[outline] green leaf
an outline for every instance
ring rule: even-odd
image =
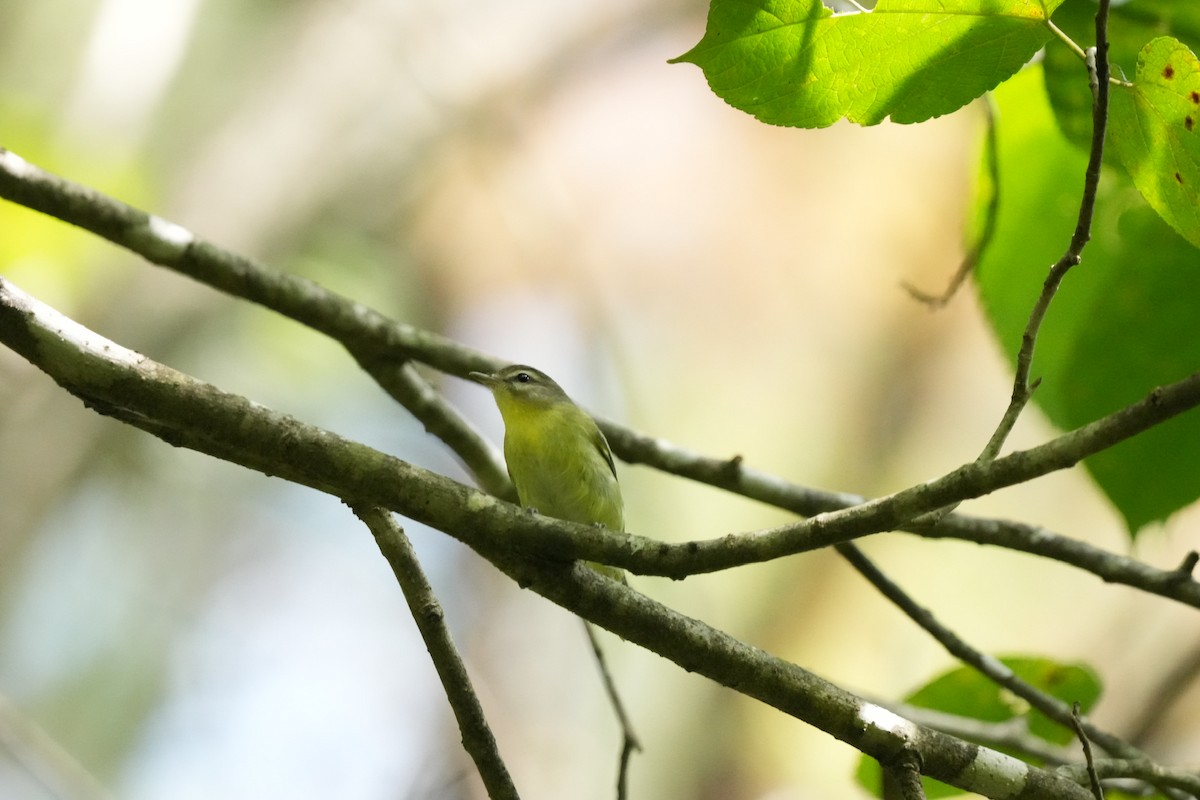
[[[908,696],[904,701],[912,705],[988,722],[1004,722],[1021,716],[1026,719],[1030,733],[1048,742],[1063,746],[1074,738],[1073,731],[1054,722],[974,669],[963,666],[945,673]],[[1069,704],[1079,702],[1083,713],[1088,712],[1099,698],[1102,688],[1098,677],[1088,666],[1079,664],[1065,664],[1044,658],[1010,656],[999,659],[1018,677],[1039,690]]]
[[[1194,245],[1200,247],[1200,62],[1191,50],[1172,37],[1159,37],[1146,44],[1139,56],[1133,88],[1118,87],[1113,91],[1111,106],[1111,142],[1138,188],[1149,203],[1168,224]]]
[[[1200,47],[1200,3],[1182,3],[1177,0],[1138,0],[1112,7],[1108,29],[1110,65],[1114,76],[1125,81],[1135,75],[1139,54],[1143,46],[1155,36],[1172,35],[1195,50]],[[1092,97],[1085,65],[1076,53],[1055,37],[1047,44],[1044,62],[1046,86],[1060,127],[1069,139],[1085,151],[1090,147],[1092,127]],[[1095,45],[1094,22],[1097,6],[1096,0],[1068,0],[1054,13],[1053,22],[1083,49]],[[1117,160],[1110,148],[1106,153],[1106,159]]]
[[[712,0],[706,33],[696,46],[676,60],[700,65],[712,90],[729,104],[767,123],[801,127],[825,127],[844,117],[869,126],[889,117],[897,123],[919,122],[957,110],[1011,76],[1025,64],[1051,35],[1045,21],[1063,0],[880,0],[871,13],[834,14],[818,0]]]
[[[1196,134],[1187,135],[1187,118],[1200,122],[1188,92],[1179,88],[1187,79],[1182,73],[1170,81],[1162,80],[1163,58],[1171,55],[1165,42],[1152,49],[1146,42],[1168,34],[1178,40],[1176,46],[1200,50],[1200,3],[1180,3],[1176,0],[1140,0],[1112,8],[1109,27],[1110,61],[1115,77],[1136,82],[1134,88],[1111,87],[1110,141],[1105,160],[1124,165],[1150,203],[1183,236],[1197,246],[1195,182],[1181,184],[1196,167]],[[1092,123],[1092,98],[1084,65],[1075,53],[1056,40],[1047,47],[1045,62],[1046,84],[1059,125],[1070,140],[1085,150],[1090,146]],[[1054,22],[1083,48],[1094,44],[1095,0],[1067,0],[1054,15]],[[1180,53],[1180,62],[1188,61],[1186,53]],[[1155,64],[1146,64],[1147,57],[1157,59]],[[1175,169],[1174,157],[1183,168]]]
[[[1102,692],[1102,685],[1097,674],[1088,666],[1080,664],[1064,664],[1047,659],[1011,657],[1002,660],[1022,680],[1069,705],[1078,702],[1082,714],[1086,714],[1093,709]],[[1043,740],[1064,746],[1075,739],[1074,731],[1055,722],[1036,709],[1023,709],[1021,715],[1027,718],[1030,732]]]
[[[907,704],[986,722],[997,723],[1023,718],[1031,735],[1057,745],[1065,745],[1074,738],[1074,733],[1029,707],[1027,703],[996,684],[971,667],[962,666],[944,673],[905,698]],[[1068,704],[1079,702],[1082,714],[1090,711],[1100,697],[1102,686],[1096,674],[1090,667],[1080,664],[1066,664],[1044,658],[1011,656],[1000,659],[1015,675],[1034,687]],[[856,774],[859,783],[875,794],[879,794],[881,775],[878,764],[871,759],[862,757]],[[938,798],[961,794],[960,790],[930,779],[923,779],[927,797]]]
[[[1153,213],[1121,169],[1104,169],[1091,239],[1080,264],[1067,276],[1042,327],[1033,364],[1033,377],[1043,379],[1033,399],[1059,429],[1073,429],[1141,398],[1153,387],[1179,379],[1200,368],[1200,338],[1195,336],[1195,309],[1200,302],[1200,262],[1194,249]],[[1087,156],[1063,137],[1055,124],[1037,68],[1031,68],[995,92],[999,110],[1000,212],[995,235],[975,274],[981,299],[1005,355],[1014,360],[1031,309],[1051,264],[1063,254],[1075,225]],[[1200,497],[1200,413],[1190,412],[1085,461],[1085,466],[1134,533],[1149,522],[1162,519]]]

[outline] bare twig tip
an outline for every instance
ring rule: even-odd
[[[1071,718],[1076,734],[1080,741],[1084,755],[1092,793],[1096,800],[1104,800],[1104,794],[1095,765],[1091,744],[1082,721],[1080,711],[1080,704],[1077,700],[1072,707]]]
[[[721,472],[731,479],[740,476],[744,460],[743,455],[737,454],[726,461],[721,468]]]
[[[913,284],[907,281],[901,281],[901,288],[914,300],[922,304],[927,306],[932,310],[939,310],[946,305],[948,298],[944,295],[936,295],[928,293],[920,289]]]

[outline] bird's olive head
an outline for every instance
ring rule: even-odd
[[[512,365],[492,374],[477,372],[468,373],[471,379],[490,388],[496,396],[498,400],[502,397],[521,402],[541,404],[551,404],[564,401],[570,402],[564,390],[552,379],[541,371],[526,365]]]

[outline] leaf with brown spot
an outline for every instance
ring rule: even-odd
[[[1200,137],[1193,135],[1191,119],[1193,97],[1200,97],[1200,61],[1190,49],[1174,38],[1160,37],[1148,43],[1139,54],[1136,77],[1131,88],[1114,88],[1111,107],[1112,140],[1114,148],[1138,189],[1159,215],[1193,245],[1200,247],[1200,153]]]
[[[1108,33],[1111,74],[1121,80],[1131,80],[1136,73],[1139,56],[1146,43],[1159,36],[1171,36],[1200,54],[1200,2],[1181,2],[1177,0],[1137,0],[1137,2],[1112,3]],[[1091,148],[1093,99],[1084,68],[1077,53],[1055,37],[1048,43],[1044,53],[1045,79],[1059,126],[1071,141],[1086,153]],[[1053,21],[1072,41],[1085,48],[1095,44],[1096,0],[1066,0],[1055,12]],[[1115,151],[1110,147],[1105,152],[1106,160],[1117,166],[1121,163]],[[1200,106],[1200,90],[1192,102]],[[1197,115],[1194,106],[1191,113]]]

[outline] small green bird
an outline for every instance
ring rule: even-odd
[[[597,524],[618,532],[624,532],[623,502],[609,445],[593,419],[573,402],[559,385],[543,372],[525,365],[512,365],[492,374],[471,372],[469,377],[491,389],[505,425],[504,452],[509,473],[522,506],[555,518],[586,524]],[[626,583],[623,570],[589,562],[589,566],[606,575]]]

